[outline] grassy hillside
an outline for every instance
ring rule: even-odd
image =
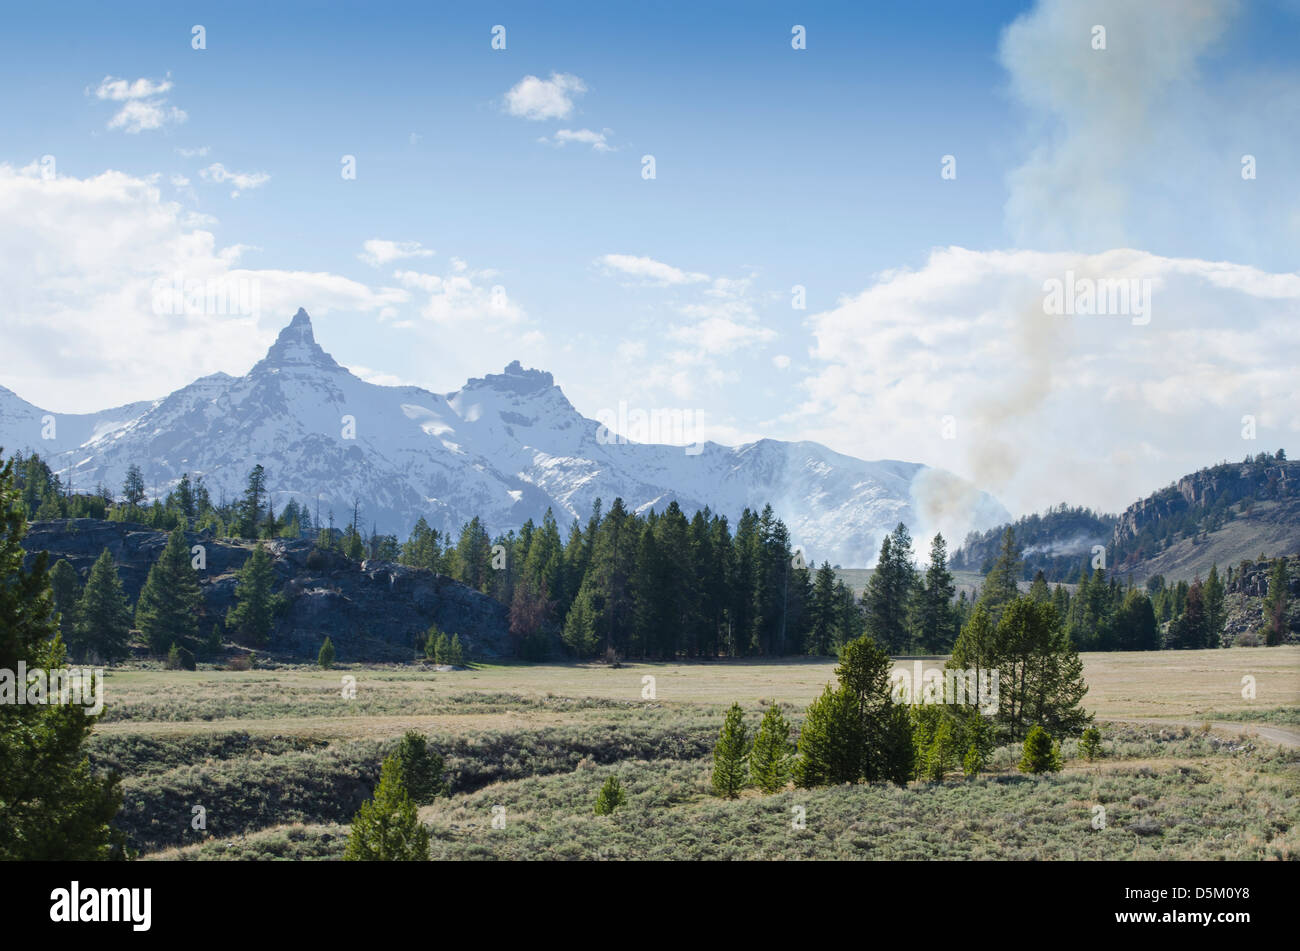
[[[1192,581],[1196,576],[1205,579],[1212,565],[1217,564],[1221,571],[1228,565],[1235,565],[1243,561],[1275,556],[1300,554],[1300,500],[1257,502],[1248,512],[1238,515],[1217,529],[1176,540],[1160,553],[1122,569],[1121,574],[1126,577],[1130,572],[1139,582],[1159,573],[1169,581]]]

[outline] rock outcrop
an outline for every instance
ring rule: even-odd
[[[339,662],[411,660],[418,640],[431,625],[460,636],[471,656],[494,659],[512,654],[506,608],[495,600],[444,575],[397,564],[369,561],[357,563],[336,552],[316,550],[308,539],[266,541],[276,579],[273,590],[284,597],[288,607],[277,620],[265,653],[290,659],[314,659],[326,635],[332,640]],[[151,567],[167,542],[167,533],[136,524],[88,519],[31,522],[25,542],[29,564],[37,551],[49,551],[51,563],[66,558],[84,582],[95,559],[107,548],[114,560],[128,598],[134,605]],[[189,546],[201,546],[205,566],[199,573],[204,602],[201,634],[224,617],[234,602],[237,573],[253,550],[253,544],[218,540],[204,533],[188,532]]]

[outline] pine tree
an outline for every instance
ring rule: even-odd
[[[447,793],[447,785],[444,775],[444,761],[442,756],[430,748],[423,735],[417,731],[411,730],[405,733],[398,747],[397,756],[401,763],[406,789],[412,801],[418,805],[428,804],[438,797]]]
[[[1011,740],[1019,740],[1033,724],[1039,725],[1054,737],[1078,735],[1092,718],[1079,706],[1087,688],[1082,672],[1082,661],[1061,624],[1055,609],[1050,603],[1039,603],[1025,597],[1016,599],[1006,606],[996,634],[1000,676],[999,693],[1000,707],[999,720]]]
[[[775,793],[784,788],[790,776],[793,748],[789,738],[791,727],[784,717],[778,703],[774,703],[769,706],[762,719],[750,755],[750,775],[755,784],[765,793]]]
[[[977,710],[968,710],[962,716],[961,742],[966,746],[962,762],[964,776],[971,777],[977,775],[985,766],[995,747],[995,734],[987,718]]]
[[[1078,746],[1080,752],[1090,763],[1102,755],[1100,730],[1095,726],[1090,726],[1081,733]]]
[[[1184,608],[1181,614],[1170,624],[1165,646],[1172,649],[1200,649],[1207,646],[1209,631],[1209,620],[1205,603],[1203,583],[1197,578],[1187,590]]]
[[[402,549],[401,562],[409,566],[434,571],[440,571],[441,553],[437,532],[430,528],[422,515],[412,530],[410,537]]]
[[[1018,596],[1018,585],[1023,569],[1020,547],[1016,541],[1013,529],[1009,527],[1005,530],[999,556],[994,565],[985,578],[977,602],[986,608],[995,624],[999,622],[1004,608]]]
[[[961,672],[969,671],[974,676],[977,690],[982,690],[984,682],[991,685],[993,672],[998,669],[999,661],[997,631],[986,605],[977,603],[958,637],[946,667]]]
[[[274,578],[271,560],[260,540],[238,573],[235,591],[236,604],[229,611],[226,620],[227,629],[238,632],[247,641],[259,646],[267,643],[278,601],[271,591]]]
[[[123,800],[116,774],[103,779],[92,774],[84,744],[96,720],[79,704],[15,703],[15,691],[27,687],[13,682],[20,661],[31,671],[60,669],[65,663],[63,642],[56,625],[45,552],[37,553],[27,570],[22,542],[28,524],[13,477],[13,459],[0,463],[0,807],[0,861],[72,861],[104,859],[121,853],[121,838],[109,825]]]
[[[128,655],[131,624],[131,613],[112,558],[108,550],[104,549],[93,565],[83,592],[74,613],[73,635],[69,642],[75,656],[96,657],[111,663]]]
[[[198,514],[195,493],[187,473],[184,473],[181,479],[167,500],[167,507],[174,509],[179,517],[185,521],[183,527],[188,528],[192,526]]]
[[[1020,771],[1037,774],[1060,771],[1061,765],[1059,750],[1049,734],[1041,726],[1035,725],[1029,732],[1024,740],[1022,756],[1019,765]]]
[[[881,709],[877,723],[869,725],[867,753],[866,760],[874,772],[866,775],[867,781],[888,781],[904,787],[913,776],[915,769],[915,752],[912,725],[907,709],[903,704],[888,703]]]
[[[948,569],[946,543],[941,534],[936,533],[932,541],[924,583],[918,598],[917,625],[917,638],[925,651],[929,653],[942,653],[950,650],[957,633],[954,624],[952,602],[955,595],[955,587],[951,573]]]
[[[834,649],[839,607],[835,588],[836,576],[829,563],[825,561],[817,571],[813,583],[808,652],[818,656],[828,656]]]
[[[249,473],[245,490],[242,498],[238,504],[238,535],[246,539],[256,539],[260,537],[260,527],[262,523],[262,513],[263,499],[266,494],[266,482],[265,471],[262,465],[257,464]]]
[[[626,804],[626,797],[622,789],[620,781],[616,775],[610,775],[606,780],[599,791],[594,806],[595,815],[610,815],[618,808]]]
[[[127,475],[123,487],[123,499],[132,510],[138,508],[145,497],[145,485],[141,471],[137,465],[131,464],[128,469]]]
[[[352,561],[364,561],[366,554],[365,545],[360,534],[354,525],[349,525],[342,536],[341,547],[344,555]]]
[[[892,653],[900,653],[906,650],[911,640],[910,619],[913,609],[913,602],[918,586],[918,577],[911,551],[911,537],[903,523],[899,523],[893,533],[884,539],[876,566],[864,592],[862,601],[866,616],[866,632],[885,650]]]
[[[588,657],[596,651],[598,639],[595,624],[595,615],[591,608],[590,597],[584,590],[575,600],[566,620],[563,632],[563,642],[579,657]]]
[[[328,669],[332,668],[335,658],[335,650],[328,635],[324,640],[318,654],[317,662],[319,667],[323,669]]]
[[[1289,582],[1286,557],[1278,557],[1273,560],[1266,595],[1263,601],[1266,638],[1265,643],[1269,646],[1275,646],[1282,643],[1289,629],[1286,618]]]
[[[1118,650],[1135,651],[1154,650],[1159,648],[1159,632],[1151,599],[1143,591],[1133,587],[1127,593],[1115,617],[1116,645]]]
[[[486,591],[492,558],[491,541],[479,518],[476,516],[463,527],[456,546],[451,554],[453,576],[459,581],[479,591]]]
[[[1217,570],[1217,564],[1213,564],[1205,584],[1205,599],[1207,630],[1207,647],[1220,647],[1226,620],[1226,588]]]
[[[78,656],[73,647],[72,632],[75,620],[75,608],[80,596],[80,583],[76,571],[66,559],[61,559],[55,563],[50,573],[50,577],[55,609],[60,615],[59,625],[61,633],[73,656]]]
[[[661,555],[653,526],[646,524],[641,530],[632,572],[628,580],[629,593],[633,604],[631,636],[626,646],[629,651],[648,655],[669,656],[667,644],[662,638],[673,622],[670,600],[670,582],[667,576],[666,559]]]
[[[942,782],[947,771],[953,767],[958,753],[958,738],[948,711],[940,704],[916,703],[908,708],[912,723],[914,754],[914,773],[916,778],[935,783]]]
[[[178,526],[170,534],[163,552],[151,568],[136,605],[135,614],[136,626],[144,633],[153,654],[164,654],[173,642],[183,646],[191,645],[197,639],[199,613],[202,601],[197,574],[191,564],[190,553],[183,530]]]
[[[853,691],[844,687],[834,690],[828,684],[822,695],[808,706],[798,740],[794,776],[796,785],[806,788],[817,786],[858,782],[862,775],[864,739],[862,721],[858,708],[858,700]]]
[[[749,747],[749,739],[742,710],[738,703],[733,703],[729,709],[713,753],[712,789],[715,795],[727,798],[736,798],[747,782]]]
[[[458,633],[453,635],[448,645],[445,662],[452,666],[463,666],[465,662],[464,648]]]
[[[395,752],[383,760],[380,779],[372,799],[364,802],[353,820],[343,857],[347,861],[428,861],[430,836],[419,820],[416,806],[407,791],[401,761]]]

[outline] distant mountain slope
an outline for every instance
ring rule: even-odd
[[[1120,570],[1135,569],[1183,540],[1193,540],[1199,535],[1213,534],[1237,519],[1244,522],[1232,535],[1234,543],[1257,548],[1248,539],[1251,534],[1262,533],[1275,538],[1274,544],[1294,545],[1286,540],[1300,537],[1292,502],[1300,501],[1300,464],[1264,453],[1237,463],[1222,463],[1193,473],[1131,505],[1120,517],[1111,541],[1110,559]],[[1255,514],[1256,505],[1269,502],[1285,503],[1270,511]],[[1267,552],[1273,555],[1291,553],[1279,550]]]
[[[1135,503],[1118,516],[1097,515],[1085,509],[1059,508],[1010,523],[1024,548],[1025,578],[1042,568],[1049,580],[1074,581],[1091,558],[1093,544],[1106,545],[1106,565],[1111,572],[1140,581],[1159,573],[1171,581],[1205,578],[1213,563],[1223,568],[1247,559],[1300,553],[1300,464],[1276,455],[1262,453],[1238,463],[1222,463],[1193,473]],[[953,567],[986,572],[996,557],[1004,525],[983,533],[972,533],[952,558]]]
[[[1041,569],[1048,581],[1071,582],[1077,581],[1081,567],[1091,556],[1093,545],[1109,545],[1117,520],[1116,516],[1096,513],[1087,508],[1072,508],[1062,504],[1042,514],[1032,514],[1009,523],[1022,550],[1025,578],[1030,579]],[[969,534],[951,558],[951,568],[987,574],[998,556],[1006,524],[984,532]]]
[[[990,526],[1010,517],[1000,503],[942,471],[902,461],[861,461],[814,443],[764,440],[733,448],[709,442],[693,449],[609,440],[601,424],[578,414],[548,373],[514,363],[448,394],[367,383],[347,371],[316,343],[308,314],[300,309],[261,361],[241,378],[214,373],[161,399],[85,416],[55,416],[59,440],[41,439],[42,418],[49,415],[5,390],[0,392],[0,447],[36,450],[79,489],[102,483],[117,492],[131,463],[140,466],[149,493],[165,493],[185,473],[203,478],[215,500],[239,494],[253,465],[262,463],[277,511],[292,497],[325,520],[331,510],[338,525],[350,520],[354,501],[360,501],[363,525],[404,538],[421,515],[436,529],[453,532],[476,514],[493,534],[512,529],[552,508],[561,524],[587,516],[596,497],[608,504],[618,495],[634,510],[662,509],[675,499],[687,512],[707,506],[734,519],[746,508],[771,503],[810,558],[851,565],[873,564],[882,536],[903,520],[918,534],[940,527],[922,520],[936,491],[969,499],[958,531]]]
[[[1130,570],[1141,580],[1159,573],[1171,581],[1205,579],[1212,565],[1217,564],[1221,571],[1227,566],[1266,557],[1300,554],[1300,500],[1288,499],[1281,501],[1265,501],[1254,504],[1248,513],[1238,515],[1215,530],[1177,539],[1157,554],[1121,569],[1124,575]]]

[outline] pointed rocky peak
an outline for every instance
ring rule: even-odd
[[[507,366],[501,374],[488,374],[481,382],[495,389],[523,395],[543,391],[555,385],[552,373],[540,370],[523,368],[520,361],[516,359]]]
[[[541,370],[523,367],[519,360],[514,360],[500,373],[470,379],[460,390],[447,395],[449,402],[461,415],[474,415],[493,407],[510,423],[532,425],[540,424],[565,426],[570,424],[577,413],[555,382],[551,373]]]
[[[324,369],[340,369],[339,365],[315,341],[311,320],[305,309],[300,308],[290,322],[280,333],[275,342],[268,350],[266,355],[254,369],[277,369],[291,367],[314,367]]]

